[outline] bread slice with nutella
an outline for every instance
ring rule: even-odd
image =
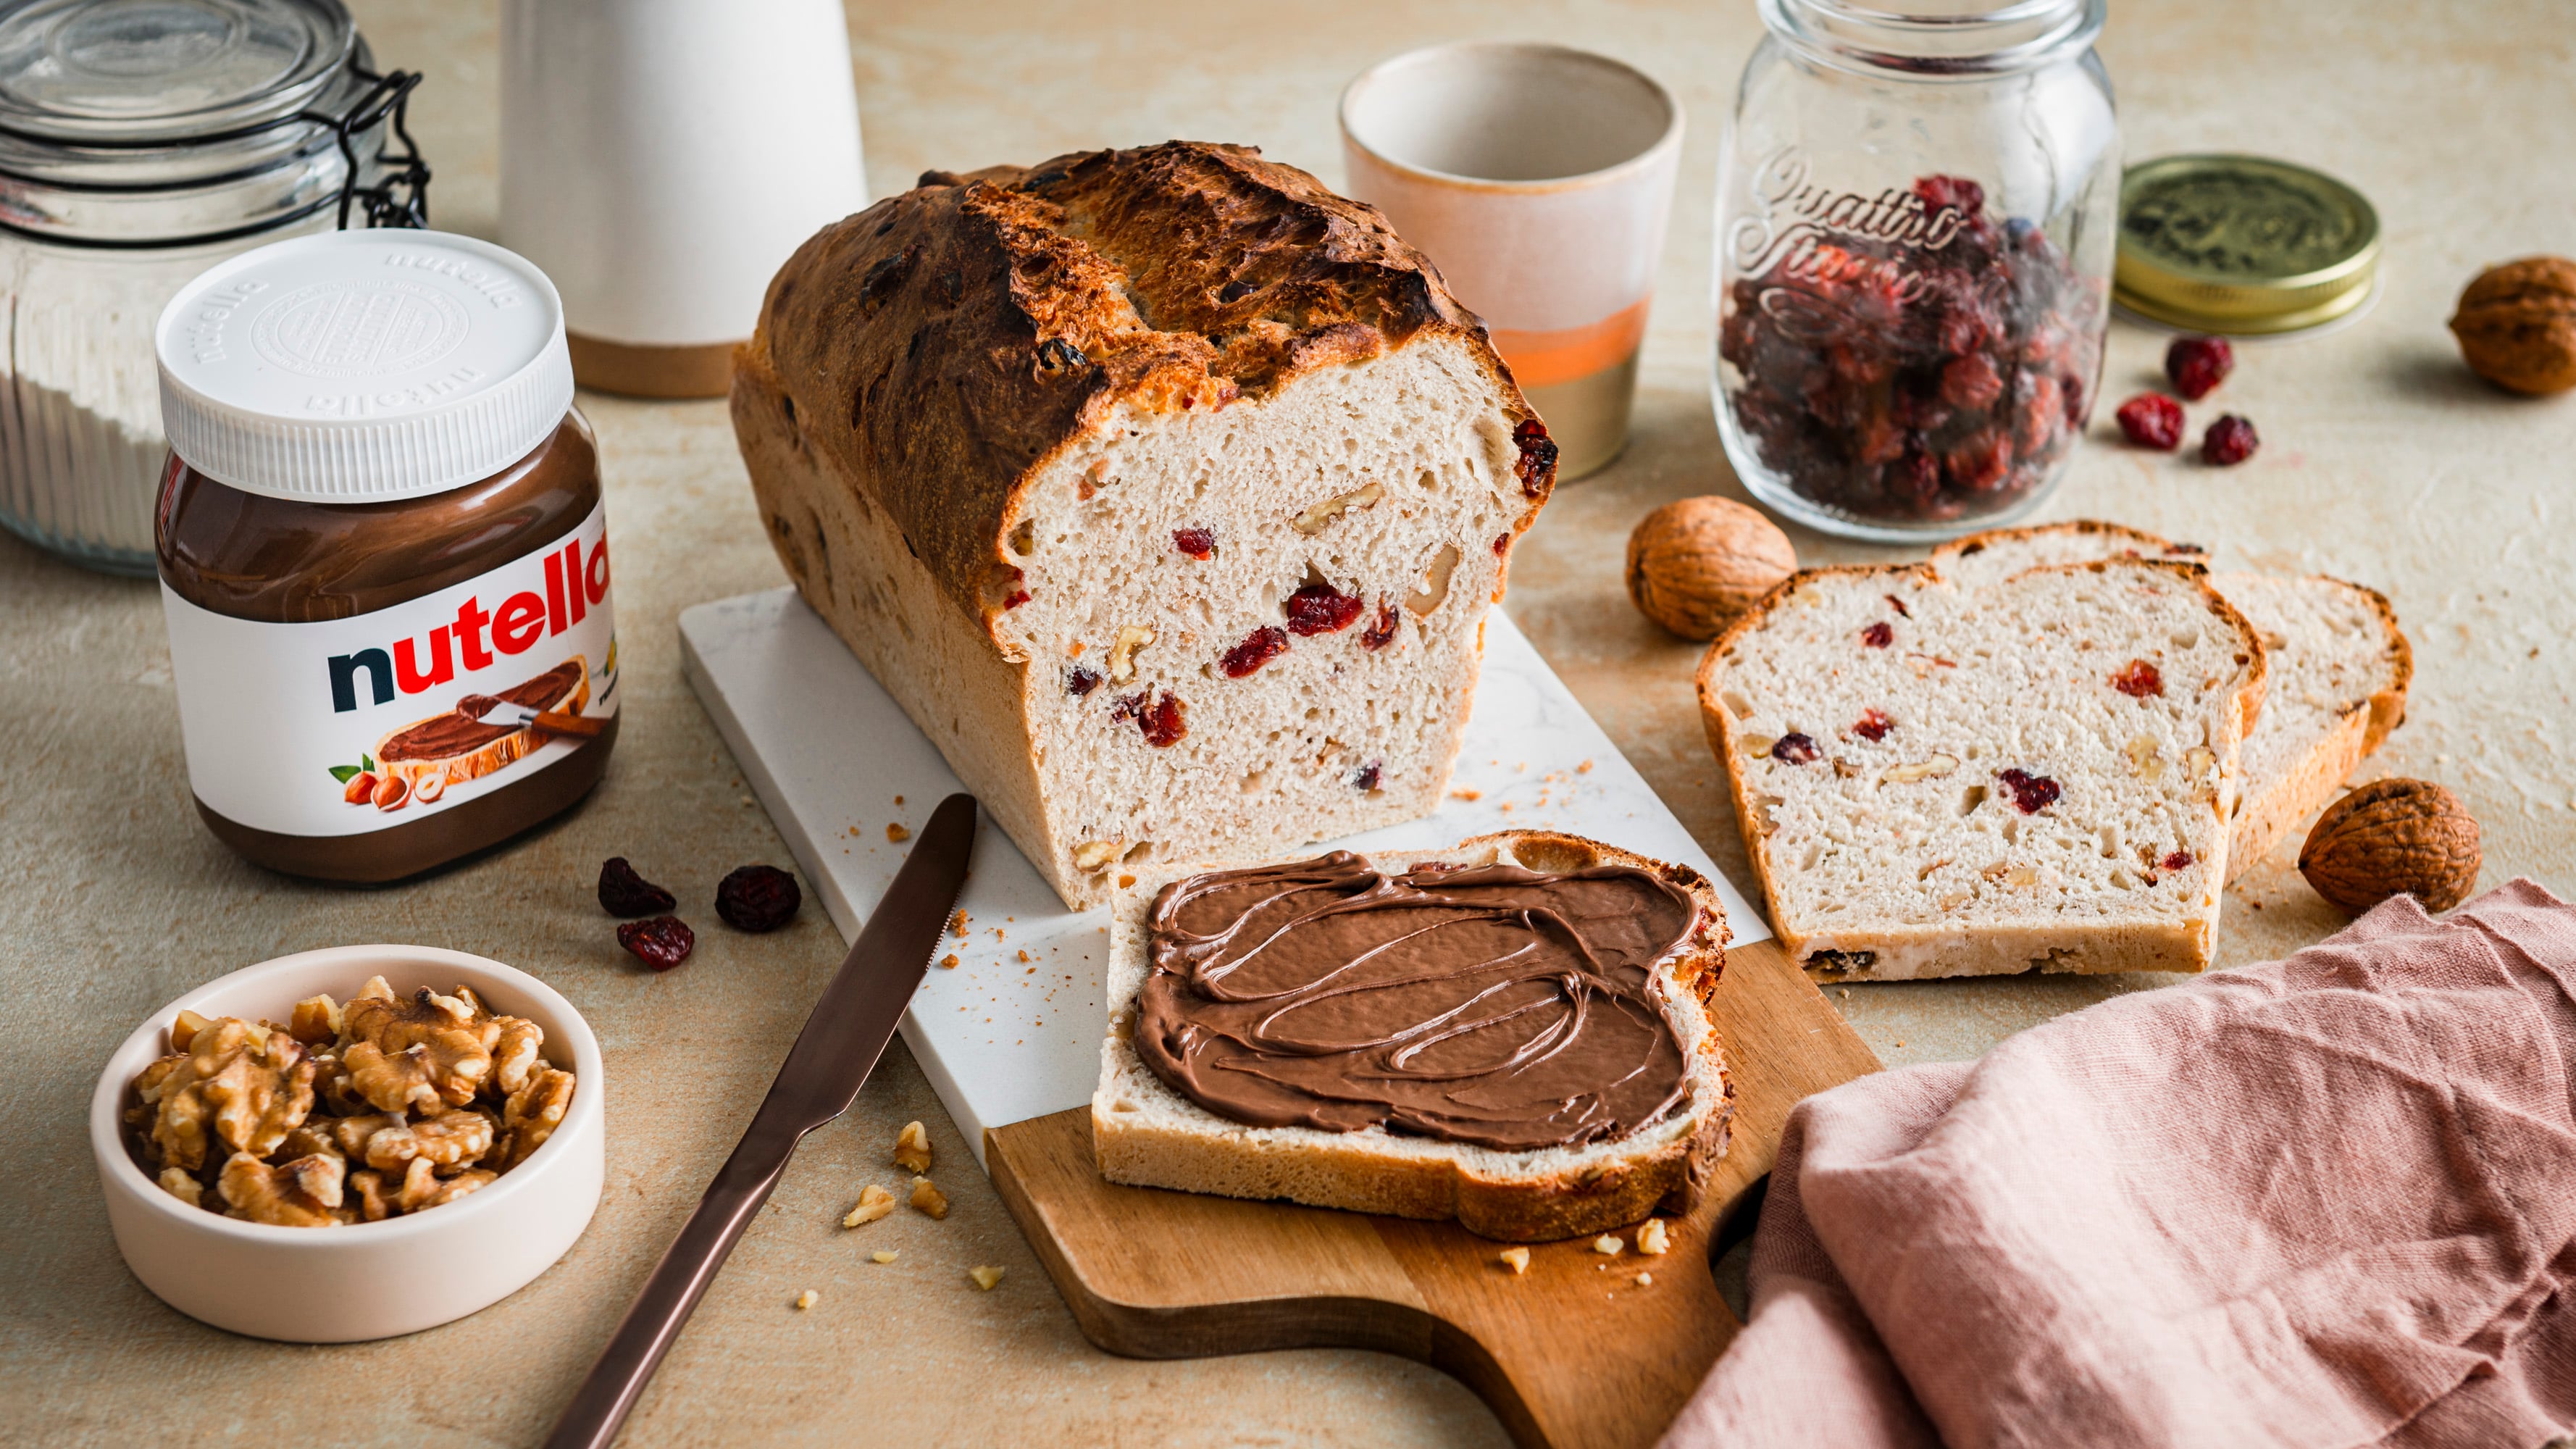
[[[1344,852],[1247,868],[1162,871],[1113,896],[1108,976],[1109,1026],[1093,1109],[1095,1156],[1108,1181],[1459,1223],[1487,1238],[1534,1242],[1600,1232],[1660,1211],[1686,1212],[1725,1149],[1734,1093],[1706,1005],[1720,974],[1729,927],[1713,887],[1695,871],[1571,835],[1529,831],[1476,837],[1450,851],[1360,856]]]

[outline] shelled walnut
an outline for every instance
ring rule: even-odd
[[[124,1116],[129,1152],[158,1185],[180,1201],[234,1218],[283,1226],[336,1226],[425,1210],[477,1191],[532,1154],[563,1120],[575,1078],[542,1059],[543,1031],[530,1021],[495,1013],[467,987],[444,997],[424,987],[405,999],[377,976],[345,1007],[322,995],[295,1004],[287,1025],[179,1013],[170,1030],[171,1052],[137,1074]]]

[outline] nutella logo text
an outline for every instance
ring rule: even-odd
[[[400,695],[419,694],[494,665],[498,659],[523,653],[545,638],[564,633],[607,597],[611,578],[604,536],[586,552],[577,537],[541,556],[542,586],[509,593],[487,611],[473,595],[459,603],[452,623],[433,626],[424,637],[404,637],[387,648],[372,647],[330,657],[326,664],[334,712],[358,710],[361,677],[374,705],[390,704]]]

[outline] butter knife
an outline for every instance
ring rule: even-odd
[[[548,1449],[605,1449],[746,1227],[772,1192],[801,1138],[847,1111],[898,1025],[923,976],[966,876],[976,828],[976,801],[960,792],[942,801],[805,1025],[748,1130],[655,1270],[545,1443]]]

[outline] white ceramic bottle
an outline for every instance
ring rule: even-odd
[[[555,280],[562,294],[575,369],[585,386],[651,396],[710,396],[727,390],[731,348],[750,334],[767,284],[780,265],[812,232],[866,204],[859,120],[843,13],[838,0],[504,0],[501,237]]]

